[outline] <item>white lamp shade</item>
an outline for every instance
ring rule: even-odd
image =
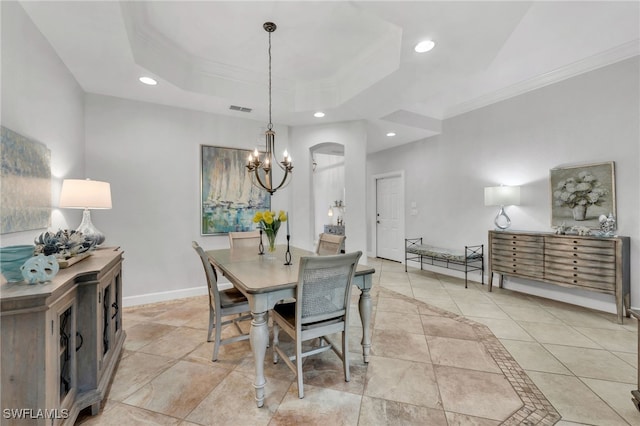
[[[520,186],[497,186],[495,187],[487,187],[484,189],[485,193],[485,206],[497,206],[520,205]]]
[[[75,179],[63,179],[59,203],[60,208],[102,209],[111,209],[112,205],[110,187],[109,183],[100,181]]]

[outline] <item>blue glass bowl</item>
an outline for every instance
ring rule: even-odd
[[[24,280],[20,268],[26,261],[34,255],[35,245],[17,245],[15,246],[0,247],[0,271],[4,276],[8,282],[18,282]]]

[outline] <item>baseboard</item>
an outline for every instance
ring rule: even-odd
[[[161,292],[151,293],[133,296],[123,297],[123,306],[126,307],[135,306],[173,300],[197,296],[206,295],[208,291],[206,286],[200,286],[202,287],[197,287]],[[221,283],[217,286],[221,289],[226,289],[231,287],[231,283]]]

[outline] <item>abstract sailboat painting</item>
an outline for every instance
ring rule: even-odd
[[[269,193],[259,189],[252,184],[251,176],[247,171],[245,165],[251,151],[224,147],[201,145],[201,235],[212,235],[225,234],[229,232],[248,231],[254,229],[253,217],[256,211],[263,210],[270,210],[271,204]]]

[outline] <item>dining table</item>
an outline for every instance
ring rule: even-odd
[[[240,247],[236,248],[207,250],[206,254],[213,265],[232,285],[245,295],[248,300],[252,316],[250,331],[250,341],[255,363],[255,379],[254,383],[256,404],[260,407],[264,406],[266,380],[264,374],[264,363],[269,340],[268,311],[282,300],[295,298],[301,257],[318,255],[314,252],[285,245],[277,245],[275,252],[259,254],[258,247],[254,248]],[[372,307],[370,289],[371,291],[375,269],[370,266],[358,264],[352,282],[360,291],[358,307],[363,330],[362,345],[364,362],[368,363],[370,354],[371,342],[370,324]],[[291,256],[290,264],[285,264],[285,255],[288,249]]]

